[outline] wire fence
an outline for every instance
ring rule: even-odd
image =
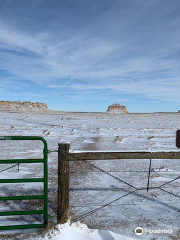
[[[88,160],[85,160],[81,159],[74,154],[73,153],[69,153],[70,156],[76,160],[77,160],[83,163],[87,166],[91,166],[96,172],[100,172],[105,174],[125,185],[134,189],[132,191],[126,190],[129,191],[125,194],[95,208],[71,220],[74,222],[82,220],[91,215],[109,206],[133,205],[135,206],[142,205],[142,203],[140,204],[134,204],[136,203],[128,204],[130,203],[122,204],[113,204],[116,203],[120,200],[128,196],[144,190],[148,192],[150,189],[154,189],[162,191],[167,193],[179,199],[180,195],[174,193],[163,188],[167,185],[170,184],[179,179],[180,179],[180,174],[178,177],[174,178],[173,179],[162,184],[151,187],[149,186],[152,169],[151,167],[152,165],[152,161],[150,158],[149,163],[149,169],[146,171],[135,171],[127,171],[129,170],[123,171],[107,171],[102,168],[98,166],[97,166]],[[136,173],[142,172],[147,173],[147,185],[146,187],[142,187],[140,188],[132,184],[131,184],[124,180],[112,174],[114,172],[138,172]],[[117,192],[122,190],[122,188],[100,188],[96,187],[88,188],[83,188],[73,187],[69,189],[71,192],[80,191],[110,191],[117,191]],[[179,204],[179,201],[163,201],[163,204],[172,204],[173,202],[177,203],[178,202]],[[86,206],[78,205],[71,205],[71,207],[87,207],[87,204]],[[156,200],[155,199],[151,205],[155,204],[159,204],[160,203]],[[78,171],[71,172],[70,170],[70,174],[79,173],[81,173],[81,171],[76,172]],[[158,170],[160,171],[153,171],[156,172],[166,172],[168,171],[164,171]],[[88,205],[88,207],[96,206],[93,203],[92,205]],[[180,173],[177,171],[173,171],[173,173]],[[150,198],[146,196],[145,197],[145,198],[150,200]],[[143,196],[144,194],[145,193],[141,194]]]
[[[86,171],[78,168],[76,172],[70,169],[69,175],[85,173],[95,172],[98,173],[100,172],[106,175],[124,185],[133,189],[134,190],[130,190],[119,187],[99,187],[95,186],[91,187],[69,187],[69,191],[74,193],[75,192],[82,191],[86,192],[93,191],[110,192],[108,191],[119,192],[126,191],[126,193],[104,204],[94,204],[84,205],[76,203],[71,205],[71,207],[80,207],[82,208],[93,207],[95,208],[86,212],[81,215],[77,216],[72,219],[72,222],[74,222],[82,220],[89,216],[90,216],[105,208],[109,206],[113,207],[116,206],[131,206],[146,205],[146,203],[119,203],[117,202],[125,198],[130,195],[139,196],[151,201],[150,205],[159,204],[160,202],[148,196],[143,192],[147,192],[150,190],[158,190],[168,194],[177,198],[178,200],[180,197],[180,195],[173,193],[173,188],[171,192],[164,188],[165,186],[174,182],[180,179],[180,175],[168,181],[158,185],[151,187],[150,184],[151,173],[167,173],[169,170],[158,170],[152,169],[152,159],[149,159],[149,168],[146,170],[113,170],[115,171],[110,170],[106,170],[101,167],[97,166],[90,161],[79,158],[75,153],[69,152],[69,156],[71,156],[71,161],[75,162],[77,160],[82,163],[87,167]],[[138,187],[134,184],[132,184],[119,177],[115,176],[114,173],[147,173],[147,178],[146,187]],[[7,171],[16,167],[18,172],[20,171],[20,163],[14,165],[4,169],[0,170],[0,173]],[[165,200],[167,201],[163,201],[163,204],[179,203],[179,201],[171,201]],[[59,151],[56,149],[52,150],[48,150],[48,153],[56,153]],[[180,173],[174,170],[170,173]],[[87,169],[90,167],[92,170]],[[157,161],[161,159],[156,159]]]

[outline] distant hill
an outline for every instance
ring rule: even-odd
[[[0,110],[11,111],[47,111],[49,110],[47,104],[38,102],[28,102],[12,101],[0,101]]]
[[[119,104],[113,104],[109,106],[108,105],[107,113],[114,114],[127,114],[128,112],[126,106],[123,106]]]

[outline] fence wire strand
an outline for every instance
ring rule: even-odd
[[[18,173],[19,171],[19,165],[21,164],[17,163],[19,164],[16,164],[12,166],[2,170],[0,170],[0,172],[3,172],[15,167],[18,166]]]

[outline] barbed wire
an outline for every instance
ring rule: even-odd
[[[93,214],[94,213],[104,208],[117,201],[133,193],[137,191],[137,189],[136,189],[132,191],[118,198],[117,198],[114,200],[110,202],[107,202],[109,203],[103,205],[88,212],[73,220],[72,221],[72,222],[76,222],[81,220],[86,217]]]
[[[78,217],[71,221],[75,222],[83,219],[88,216],[93,214],[98,211],[108,206],[113,205],[111,204],[125,197],[138,191],[153,189],[158,189],[163,191],[167,193],[177,197],[180,198],[180,196],[165,190],[160,187],[166,186],[165,185],[177,180],[180,178],[180,176],[175,178],[174,179],[163,184],[159,186],[151,187],[149,187],[150,174],[151,170],[151,158],[150,160],[149,171],[146,172],[149,172],[148,177],[147,187],[140,188],[136,188],[136,187],[113,175],[108,172],[105,170],[99,167],[98,167],[92,163],[85,160],[81,159],[77,157],[71,153],[68,154],[75,158],[82,162],[83,162],[90,165],[94,168],[104,173],[105,173],[115,179],[135,189],[135,190],[132,191],[118,198],[114,199],[114,200],[109,202],[82,215]],[[73,191],[76,190],[72,188],[69,190]]]
[[[113,204],[115,205],[111,204],[111,207],[122,206],[130,206],[128,205],[133,206],[140,206],[145,205],[143,206],[147,205],[147,203],[141,203],[143,202],[138,203],[134,203],[135,202],[131,203],[127,203]],[[82,208],[80,207],[85,208],[96,206],[101,206],[100,204],[94,203],[95,204],[81,205],[71,205],[72,208]],[[165,202],[162,203],[166,204],[175,203],[179,203],[179,201],[169,201]],[[149,203],[148,202],[148,206],[152,205],[152,207],[155,203],[157,205],[160,203],[152,202],[154,203]]]
[[[123,170],[111,170],[107,172],[112,173],[148,173],[148,170],[141,170],[143,171],[137,170],[131,171],[131,170],[129,171],[125,170],[127,171]],[[156,170],[157,171],[151,170],[151,172],[156,173],[176,173],[180,171],[164,171],[158,170],[160,171]],[[83,170],[84,171],[79,170],[81,171],[74,171],[68,172],[72,174],[77,173],[81,173],[85,171]],[[101,171],[94,171],[96,170],[90,171],[92,170],[86,170],[86,172],[98,172],[98,173]]]
[[[91,165],[93,168],[97,169],[102,172],[105,173],[115,179],[125,184],[130,186],[131,187],[135,189],[139,189],[137,188],[136,187],[132,185],[117,177],[113,175],[107,171],[101,168],[96,166],[92,163],[89,162],[85,160],[80,159],[72,154],[70,153],[68,154],[79,160],[79,161],[86,162],[84,163]]]
[[[158,188],[161,190],[172,195],[177,197],[180,198],[180,196],[176,194],[173,193],[161,188]]]

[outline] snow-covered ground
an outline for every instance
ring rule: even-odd
[[[78,222],[71,224],[68,222],[62,225],[58,225],[53,229],[46,233],[43,239],[41,238],[37,240],[49,240],[47,239],[56,240],[100,240],[104,239],[109,240],[133,240],[134,238],[127,237],[113,232],[108,230],[89,229],[86,225],[79,222]]]
[[[0,135],[27,135],[42,136],[47,140],[49,149],[56,150],[59,142],[70,142],[71,146],[71,151],[88,151],[92,150],[117,151],[177,151],[175,144],[175,136],[176,130],[180,128],[180,114],[171,113],[167,114],[142,114],[112,115],[96,113],[60,113],[56,112],[46,113],[20,113],[0,112]],[[148,192],[144,190],[135,192],[106,207],[83,219],[89,228],[100,229],[108,229],[125,237],[137,238],[134,232],[136,227],[141,227],[144,229],[162,229],[173,230],[173,234],[145,234],[137,237],[140,239],[180,239],[180,199],[177,197],[156,189],[152,190]],[[77,190],[70,192],[71,208],[70,210],[72,218],[76,220],[85,213],[101,206],[132,191],[132,187],[118,181],[94,168],[90,167],[84,163],[75,163],[71,162],[71,187]],[[136,187],[146,187],[149,167],[149,160],[108,160],[104,161],[92,161],[96,166],[100,167]],[[30,158],[37,157],[42,155],[42,144],[38,142],[20,142],[0,141],[1,159],[8,158]],[[179,160],[152,160],[152,172],[150,182],[150,186],[158,186],[179,176],[180,174],[180,167]],[[57,173],[57,153],[50,153],[49,158],[49,202],[50,226],[54,225],[56,221]],[[7,171],[0,173],[0,178],[41,177],[43,172],[42,164],[21,164],[19,173],[17,166]],[[41,194],[43,190],[41,183],[37,184],[30,183],[26,184],[4,184],[0,188],[0,196],[13,195],[27,195],[28,193]],[[18,201],[14,202],[12,200],[9,204],[5,203],[1,203],[0,210],[28,210],[39,209],[43,206],[41,201]],[[34,236],[34,239],[41,234],[42,230],[5,232],[0,234],[0,239],[25,239]],[[42,220],[42,216],[34,216],[22,217],[0,217],[0,225],[7,224],[34,222],[38,222]],[[165,186],[164,189],[179,195],[179,179]],[[7,168],[7,165],[1,165],[0,170]],[[105,239],[116,239],[113,234],[112,238],[102,238]],[[102,233],[103,237],[107,234]],[[90,235],[91,239],[95,239]]]

